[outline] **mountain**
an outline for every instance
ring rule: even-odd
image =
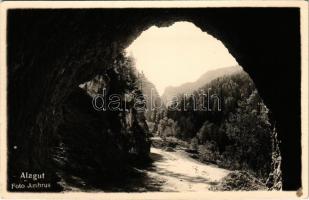
[[[146,107],[145,116],[148,121],[151,121],[152,109],[157,108],[159,108],[161,104],[161,99],[159,94],[154,84],[146,78],[146,77],[143,73],[139,73],[138,76],[138,86],[139,88],[142,92],[144,96],[146,103]]]
[[[227,67],[209,71],[205,73],[198,79],[194,82],[188,82],[176,87],[172,86],[167,87],[161,97],[166,106],[172,99],[172,98],[180,94],[188,93],[189,94],[195,90],[196,90],[201,87],[213,80],[222,76],[229,75],[236,73],[241,71],[243,69],[241,67],[237,65],[238,66]]]

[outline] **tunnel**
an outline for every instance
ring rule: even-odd
[[[43,9],[27,10],[21,9],[8,11],[8,24],[7,35],[8,47],[8,138],[9,173],[14,173],[14,165],[24,169],[34,168],[39,169],[48,167],[50,163],[50,149],[55,143],[54,139],[61,128],[60,123],[64,115],[61,107],[67,99],[74,97],[74,89],[80,84],[90,80],[102,71],[103,67],[111,65],[120,52],[130,45],[143,31],[154,25],[161,27],[168,26],[177,21],[187,21],[193,23],[202,30],[221,40],[237,61],[251,77],[266,105],[271,111],[272,120],[276,125],[281,142],[283,190],[296,190],[301,187],[301,150],[300,109],[300,10],[296,8],[158,8],[137,9],[129,8],[125,9]]]

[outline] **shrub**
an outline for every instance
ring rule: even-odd
[[[214,191],[236,191],[243,190],[247,191],[258,190],[267,190],[268,188],[258,179],[249,173],[244,171],[235,171],[230,173],[223,179],[219,185],[213,186],[210,189]]]

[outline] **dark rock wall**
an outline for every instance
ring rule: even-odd
[[[46,170],[49,166],[51,148],[54,144],[56,135],[63,116],[61,107],[78,85],[93,78],[96,74],[100,74],[105,66],[111,65],[119,53],[127,46],[144,30],[153,25],[166,26],[176,21],[186,20],[192,22],[202,29],[222,41],[243,68],[250,75],[264,100],[273,113],[273,118],[276,123],[281,144],[283,183],[283,188],[287,190],[300,188],[300,54],[299,9],[283,8],[266,9],[250,8],[245,9],[231,8],[220,9],[209,8],[207,9],[123,9],[91,10],[68,10],[64,12],[59,10],[15,10],[9,11],[8,22],[8,73],[9,83],[8,88],[9,116],[9,165],[10,173],[26,169]]]

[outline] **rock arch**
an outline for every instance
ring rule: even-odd
[[[9,152],[12,161],[27,169],[35,166],[39,168],[49,162],[43,157],[49,153],[47,146],[51,144],[48,138],[53,136],[53,130],[57,129],[57,121],[63,117],[59,107],[77,85],[91,79],[101,70],[103,65],[110,65],[117,54],[130,44],[142,31],[153,25],[166,26],[176,21],[188,21],[222,41],[246,72],[251,76],[267,106],[271,109],[282,142],[280,146],[282,156],[283,188],[287,190],[297,190],[301,185],[300,132],[300,56],[299,9],[294,8],[196,8],[184,9],[124,9],[60,10],[10,10],[8,14],[8,97],[9,107],[8,112],[9,118]],[[20,147],[20,152],[12,150],[14,145]],[[34,156],[29,158],[29,152]]]

